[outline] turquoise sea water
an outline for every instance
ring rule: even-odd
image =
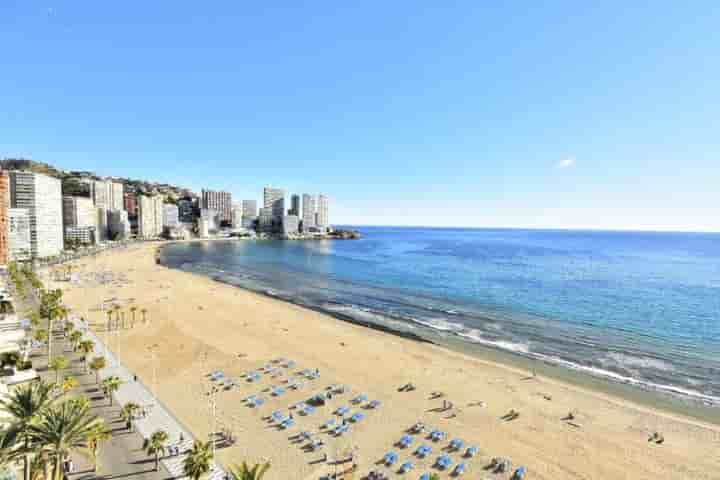
[[[489,229],[452,229],[360,227],[365,238],[355,241],[239,241],[175,244],[164,248],[161,260],[168,266],[209,275],[213,278],[313,307],[432,339],[446,337],[501,349],[612,380],[720,406],[720,234],[557,231]]]

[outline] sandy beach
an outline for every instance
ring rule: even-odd
[[[509,478],[510,474],[496,475],[484,469],[493,457],[506,457],[528,469],[526,478],[550,480],[575,479],[720,479],[720,427],[638,405],[625,400],[442,348],[343,322],[326,315],[197,276],[156,265],[153,257],[158,244],[145,244],[74,262],[81,280],[76,284],[57,282],[74,313],[85,317],[104,339],[106,318],[99,308],[103,300],[115,299],[123,305],[127,324],[131,324],[130,306],[138,307],[133,327],[109,336],[111,347],[121,358],[199,438],[207,438],[212,426],[207,392],[211,383],[206,374],[220,369],[227,377],[241,379],[237,387],[218,393],[218,428],[229,428],[238,439],[234,445],[217,451],[221,463],[270,461],[267,479],[316,479],[325,473],[350,467],[349,463],[336,466],[321,461],[325,453],[330,462],[354,455],[359,467],[356,479],[376,468],[398,479],[397,466],[411,459],[416,469],[403,477],[416,478],[428,471],[452,438],[462,438],[467,446],[478,446],[479,454],[471,459],[462,458],[463,451],[449,454],[455,462],[465,461],[469,478]],[[265,419],[274,410],[289,414],[288,407],[335,384],[345,385],[350,390],[329,400],[327,405],[306,416],[294,412],[295,428],[282,432]],[[351,414],[361,410],[366,417],[340,438],[318,433],[320,425],[333,418],[333,411],[342,406],[349,406]],[[395,446],[408,428],[419,421],[448,433],[448,439],[437,443],[418,437],[408,449]],[[283,375],[250,383],[240,377],[280,357],[296,361],[294,369],[279,368]],[[274,398],[267,389],[275,385],[287,387],[286,380],[302,369],[318,370],[319,379],[305,381],[303,387]],[[302,431],[313,432],[326,446],[312,453],[302,448],[308,444],[290,438]],[[382,403],[378,409],[364,409],[349,402],[361,393]],[[388,451],[398,452],[399,460],[393,469],[376,465]],[[432,445],[434,451],[424,461],[411,455],[420,444]],[[253,393],[265,398],[265,405],[250,409],[242,400]],[[115,282],[98,282],[93,272],[111,272]],[[661,445],[647,440],[657,431],[666,439]],[[520,415],[511,421],[501,419],[513,409]],[[416,390],[402,393],[398,388],[412,382]],[[148,348],[157,344],[154,364]],[[140,309],[147,309],[147,323],[143,323]],[[442,392],[444,397],[430,400],[433,392]],[[444,401],[453,407],[441,412]],[[439,477],[452,478],[446,470]],[[573,420],[563,420],[572,411]]]

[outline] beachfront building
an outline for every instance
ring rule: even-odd
[[[138,198],[138,238],[150,239],[159,237],[163,231],[163,198],[159,195],[140,195]]]
[[[107,181],[108,199],[108,210],[113,211],[124,210],[124,191],[123,184],[117,182]]]
[[[299,232],[299,217],[296,215],[287,215],[283,217],[282,226],[283,236],[295,235]]]
[[[263,207],[259,209],[259,213],[257,227],[257,231],[264,233],[272,233],[274,228],[274,218],[272,208]]]
[[[300,217],[302,213],[301,210],[301,206],[300,195],[296,194],[291,195],[291,206],[288,211],[288,215],[292,215],[295,216]]]
[[[64,237],[66,246],[77,243],[88,244],[88,237],[93,242],[97,241],[97,235],[98,215],[97,210],[94,206],[92,199],[86,197],[72,196],[64,196],[62,200],[63,210]]]
[[[138,208],[137,203],[137,196],[135,192],[125,192],[124,195],[124,208],[127,212],[129,217],[136,217]]]
[[[30,211],[25,208],[8,208],[8,239],[9,247],[8,256],[10,261],[21,261],[30,260],[32,256],[31,245]]]
[[[232,227],[236,229],[242,228],[242,203],[234,203],[232,211]]]
[[[8,173],[4,170],[0,170],[0,266],[7,265],[10,255],[9,234],[8,236],[9,226],[10,191],[10,181]]]
[[[257,200],[242,200],[242,213],[241,226],[244,228],[253,228],[258,218]]]
[[[302,199],[302,228],[303,232],[308,232],[315,228],[316,223],[315,200],[314,196],[307,194],[303,194]]]
[[[206,190],[203,189],[201,193],[201,209],[213,210],[218,213],[221,223],[225,223],[230,224],[232,221],[232,197],[230,192]]]
[[[95,207],[96,231],[96,242],[103,242],[108,240],[108,231],[109,233],[108,224],[108,210],[105,208],[101,208]]]
[[[179,200],[178,203],[178,213],[180,222],[187,224],[191,224],[195,222],[197,215],[198,205],[197,198],[191,198],[187,197]]]
[[[97,222],[96,215],[96,211],[92,199],[84,197],[72,196],[63,196],[63,223],[65,227],[95,227]]]
[[[206,222],[208,231],[210,233],[216,233],[219,229],[221,225],[221,219],[220,214],[216,211],[212,209],[204,209],[204,208],[200,210],[200,216],[199,220],[203,220]]]
[[[179,210],[177,205],[167,203],[163,205],[163,227],[172,229],[180,227],[179,214]]]
[[[263,208],[271,210],[273,218],[274,216],[279,222],[285,214],[285,198],[284,200],[285,193],[283,189],[275,188],[269,186],[264,188],[263,201],[264,199]]]
[[[32,258],[41,258],[52,257],[60,254],[63,248],[63,226],[61,180],[42,174],[25,171],[11,171],[10,176],[10,195],[12,208],[24,208],[28,210],[30,218],[30,248]]]
[[[329,201],[327,196],[320,194],[317,198],[316,226],[322,233],[327,232],[329,225]]]
[[[65,242],[66,246],[78,245],[90,245],[96,243],[96,232],[95,227],[66,226],[65,229]]]
[[[129,213],[125,210],[114,210],[109,212],[108,213],[108,227],[110,238],[116,241],[128,239],[131,235],[131,227],[129,219]]]

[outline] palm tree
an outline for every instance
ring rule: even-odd
[[[17,459],[22,457],[24,452],[20,445],[22,445],[19,431],[13,428],[9,428],[0,432],[0,473],[2,473],[4,478],[10,478],[5,473],[8,469]]]
[[[70,341],[72,345],[74,353],[76,351],[77,351],[79,343],[82,341],[82,332],[78,331],[73,331],[70,335]]]
[[[63,476],[62,461],[73,452],[87,450],[89,435],[103,424],[103,419],[91,414],[88,402],[78,401],[70,399],[45,410],[37,423],[30,426],[29,435],[34,440],[50,455],[54,462],[52,476],[53,480],[62,480]]]
[[[147,309],[143,308],[142,310],[141,308],[141,312],[143,319],[143,324],[145,324],[147,323],[146,314],[148,313]]]
[[[235,465],[230,468],[230,474],[233,480],[261,480],[270,467],[269,461],[261,465],[262,464],[255,464],[251,469],[245,461],[240,465]]]
[[[119,377],[115,376],[111,376],[103,380],[101,385],[106,395],[108,395],[110,400],[110,406],[114,405],[113,404],[113,399],[112,395],[119,389],[123,382]]]
[[[79,385],[79,384],[78,380],[74,377],[70,377],[70,376],[64,379],[61,385],[61,389],[63,393],[63,397],[64,396]]]
[[[130,309],[132,317],[131,324],[131,328],[134,328],[135,321],[136,317],[136,313],[138,309],[138,307],[136,306],[132,306]]]
[[[99,461],[98,459],[101,445],[112,438],[111,432],[104,423],[97,427],[90,432],[87,437],[88,449],[92,458],[93,466],[93,471],[96,472],[99,465]]]
[[[90,340],[82,340],[78,345],[79,350],[83,353],[84,372],[87,373],[87,355],[93,352],[95,347],[94,343]]]
[[[194,480],[199,480],[204,475],[210,472],[211,468],[211,464],[213,457],[212,447],[210,442],[195,441],[192,449],[185,458],[183,465],[184,474]]]
[[[106,311],[108,318],[106,331],[110,331],[111,330],[112,316],[113,310],[111,309],[109,309]]]
[[[52,359],[50,363],[50,368],[55,371],[56,375],[56,384],[60,383],[60,372],[68,367],[68,359],[62,356],[59,356]]]
[[[113,311],[115,314],[115,329],[119,329],[120,327],[120,313],[121,307],[117,304],[113,306]]]
[[[137,403],[132,402],[128,402],[122,407],[120,414],[121,418],[127,422],[130,432],[134,431],[133,430],[133,421],[136,414],[141,408]]]
[[[38,421],[41,414],[51,406],[55,399],[52,385],[41,381],[20,386],[0,400],[0,410],[9,415],[13,429],[18,432],[24,444],[24,480],[30,480],[30,456],[32,452],[32,441],[29,435],[29,428]]]
[[[142,449],[149,455],[154,455],[155,461],[155,471],[159,471],[159,464],[160,456],[165,454],[167,443],[169,439],[169,435],[163,430],[157,430],[149,438],[144,440]]]
[[[99,372],[106,367],[106,361],[104,357],[100,356],[94,358],[90,363],[89,368],[95,372],[96,379],[96,383],[100,383],[99,376]]]

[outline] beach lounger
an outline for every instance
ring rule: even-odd
[[[292,360],[288,360],[282,364],[283,367],[289,369],[293,368],[296,366],[296,362]]]
[[[431,478],[431,474],[429,473],[423,473],[425,474],[421,475],[420,480],[430,480]]]
[[[271,415],[272,420],[278,423],[284,422],[285,418],[281,411],[273,411]]]
[[[272,391],[272,395],[276,397],[282,396],[286,391],[284,388],[278,387],[280,388],[274,388]]]
[[[413,463],[408,461],[408,462],[403,463],[399,470],[401,474],[404,474],[408,472],[414,468],[414,464]]]
[[[335,419],[331,419],[323,424],[320,428],[323,429],[328,429],[331,427],[335,426],[336,422]]]
[[[446,436],[445,432],[444,432],[437,430],[433,430],[430,434],[430,439],[434,441],[435,442],[437,442],[445,438]]]
[[[425,445],[424,445],[419,448],[417,452],[416,452],[420,458],[424,458],[432,453],[432,447]]]
[[[345,406],[341,406],[336,410],[336,414],[342,416],[346,415],[350,411],[349,407]]]
[[[357,423],[361,421],[365,418],[365,415],[361,412],[357,412],[350,417],[350,421],[354,423]]]
[[[447,455],[441,455],[436,461],[436,466],[441,469],[444,470],[448,468],[452,465],[453,462],[451,458]]]
[[[456,476],[460,476],[464,474],[466,470],[466,465],[463,463],[461,463],[457,465],[453,471],[453,475]]]
[[[305,405],[305,406],[301,411],[302,414],[305,415],[309,415],[315,412],[316,410],[316,408],[310,405]]]
[[[249,396],[244,398],[243,401],[250,403],[250,402],[254,402],[254,401],[257,397],[257,395],[251,395]]]
[[[324,442],[321,440],[315,440],[310,444],[310,448],[312,451],[316,451],[324,446]]]
[[[477,455],[479,451],[478,447],[474,447],[474,446],[468,448],[465,454],[466,457],[471,458]]]
[[[379,400],[373,400],[368,404],[368,408],[373,409],[380,407],[381,403]]]
[[[280,427],[283,429],[288,429],[294,426],[295,424],[294,419],[290,418],[288,418],[280,424]]]
[[[312,436],[311,432],[306,431],[302,431],[301,433],[300,431],[300,437],[305,440],[311,440]]]
[[[455,451],[459,451],[463,448],[465,444],[463,440],[459,439],[453,439],[450,443],[450,448]]]
[[[514,473],[512,477],[511,476],[511,480],[523,480],[525,477],[526,471],[525,467],[519,467]]]
[[[256,408],[262,406],[265,402],[266,401],[262,398],[258,397],[252,402],[250,404],[251,407]]]
[[[351,403],[355,404],[359,404],[368,400],[368,396],[366,394],[363,394],[359,395],[353,399],[352,399]]]
[[[383,457],[383,462],[389,467],[396,463],[398,459],[398,455],[394,452],[389,452]]]
[[[350,427],[347,423],[346,425],[340,425],[335,428],[333,432],[334,436],[340,436],[348,432]]]
[[[397,444],[403,448],[406,448],[410,446],[413,442],[413,437],[409,435],[404,435]]]

